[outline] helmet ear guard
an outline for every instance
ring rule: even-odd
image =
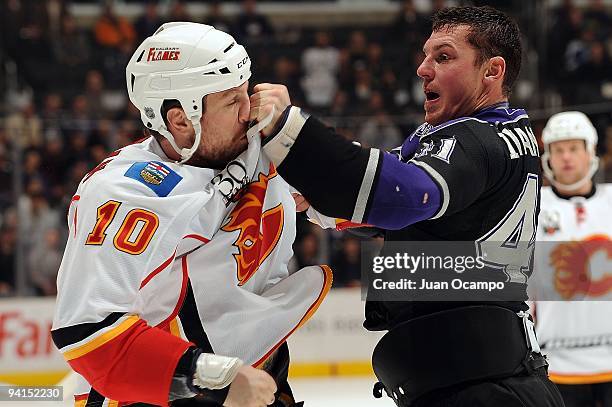
[[[184,22],[165,23],[151,36],[144,40],[134,53],[126,68],[126,78],[128,94],[131,102],[140,110],[142,122],[147,129],[158,132],[168,140],[173,148],[181,157],[180,163],[186,162],[198,148],[201,138],[202,98],[209,94],[223,91],[239,86],[250,78],[250,60],[243,46],[236,43],[233,37],[208,25]],[[193,125],[195,132],[195,143],[189,148],[180,148],[167,128],[162,115],[162,108],[164,100],[176,99]]]
[[[554,187],[572,190],[579,188],[588,182],[593,176],[599,167],[599,159],[596,155],[595,151],[598,139],[597,132],[589,119],[584,113],[576,111],[563,112],[558,113],[550,117],[543,130],[542,139],[544,146],[544,153],[541,158],[544,174]],[[549,162],[550,156],[550,144],[559,141],[565,141],[567,140],[583,140],[590,155],[590,167],[588,173],[580,180],[572,184],[565,184],[561,183],[555,179],[554,174]]]

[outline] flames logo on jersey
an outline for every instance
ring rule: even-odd
[[[604,295],[612,290],[612,270],[604,270],[603,276],[595,280],[589,268],[589,263],[592,257],[596,252],[603,251],[607,254],[607,259],[612,259],[612,242],[608,236],[600,235],[594,235],[581,241],[561,243],[552,251],[550,257],[552,266],[555,274],[554,281],[557,292],[566,300],[570,299],[576,295],[581,294],[593,297],[599,297]]]
[[[238,249],[238,253],[233,254],[237,267],[237,276],[240,286],[244,285],[256,272],[259,267],[275,248],[280,238],[283,229],[284,219],[284,212],[282,203],[262,213],[263,204],[269,180],[275,177],[277,173],[274,167],[271,163],[268,175],[260,173],[257,180],[249,184],[246,190],[229,216],[229,221],[220,229],[227,232],[239,231],[240,232],[233,244]]]

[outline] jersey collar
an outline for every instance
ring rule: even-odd
[[[576,197],[582,197],[586,199],[588,199],[595,195],[596,191],[596,184],[593,182],[591,190],[587,193],[582,195],[576,194],[578,195],[567,195],[563,194],[557,189],[553,186],[551,186],[551,188],[553,192],[558,198],[566,200],[569,200]]]

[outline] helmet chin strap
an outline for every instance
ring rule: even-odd
[[[200,144],[201,138],[201,127],[200,122],[198,117],[194,117],[190,119],[192,123],[193,127],[195,131],[195,139],[193,144],[191,148],[182,148],[177,145],[173,135],[169,132],[165,126],[160,127],[157,131],[161,134],[166,138],[176,153],[180,155],[181,159],[175,162],[179,164],[182,164],[189,160],[198,148]]]
[[[565,184],[555,180],[553,171],[549,163],[549,153],[545,152],[542,156],[542,164],[544,173],[546,177],[550,182],[554,186],[559,189],[570,190],[575,190],[585,185],[593,176],[599,167],[599,158],[595,156],[591,156],[591,162],[589,170],[587,174],[577,182],[570,184]]]
[[[195,138],[194,143],[191,148],[187,149],[188,148],[182,148],[179,154],[181,155],[181,160],[178,164],[182,164],[189,160],[194,153],[199,148],[201,139],[201,127],[199,117],[195,116],[190,119],[193,125],[195,132]]]

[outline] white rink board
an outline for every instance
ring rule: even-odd
[[[33,298],[29,299],[0,299],[0,374],[19,372],[61,371],[70,369],[51,340],[50,331],[55,303],[54,298]]]
[[[365,302],[361,300],[359,287],[349,289],[332,289],[313,318],[289,338],[288,342],[290,349],[292,362],[304,363],[313,362],[336,362],[361,361],[365,363],[371,361],[371,353],[382,334],[370,332],[363,328]]]

